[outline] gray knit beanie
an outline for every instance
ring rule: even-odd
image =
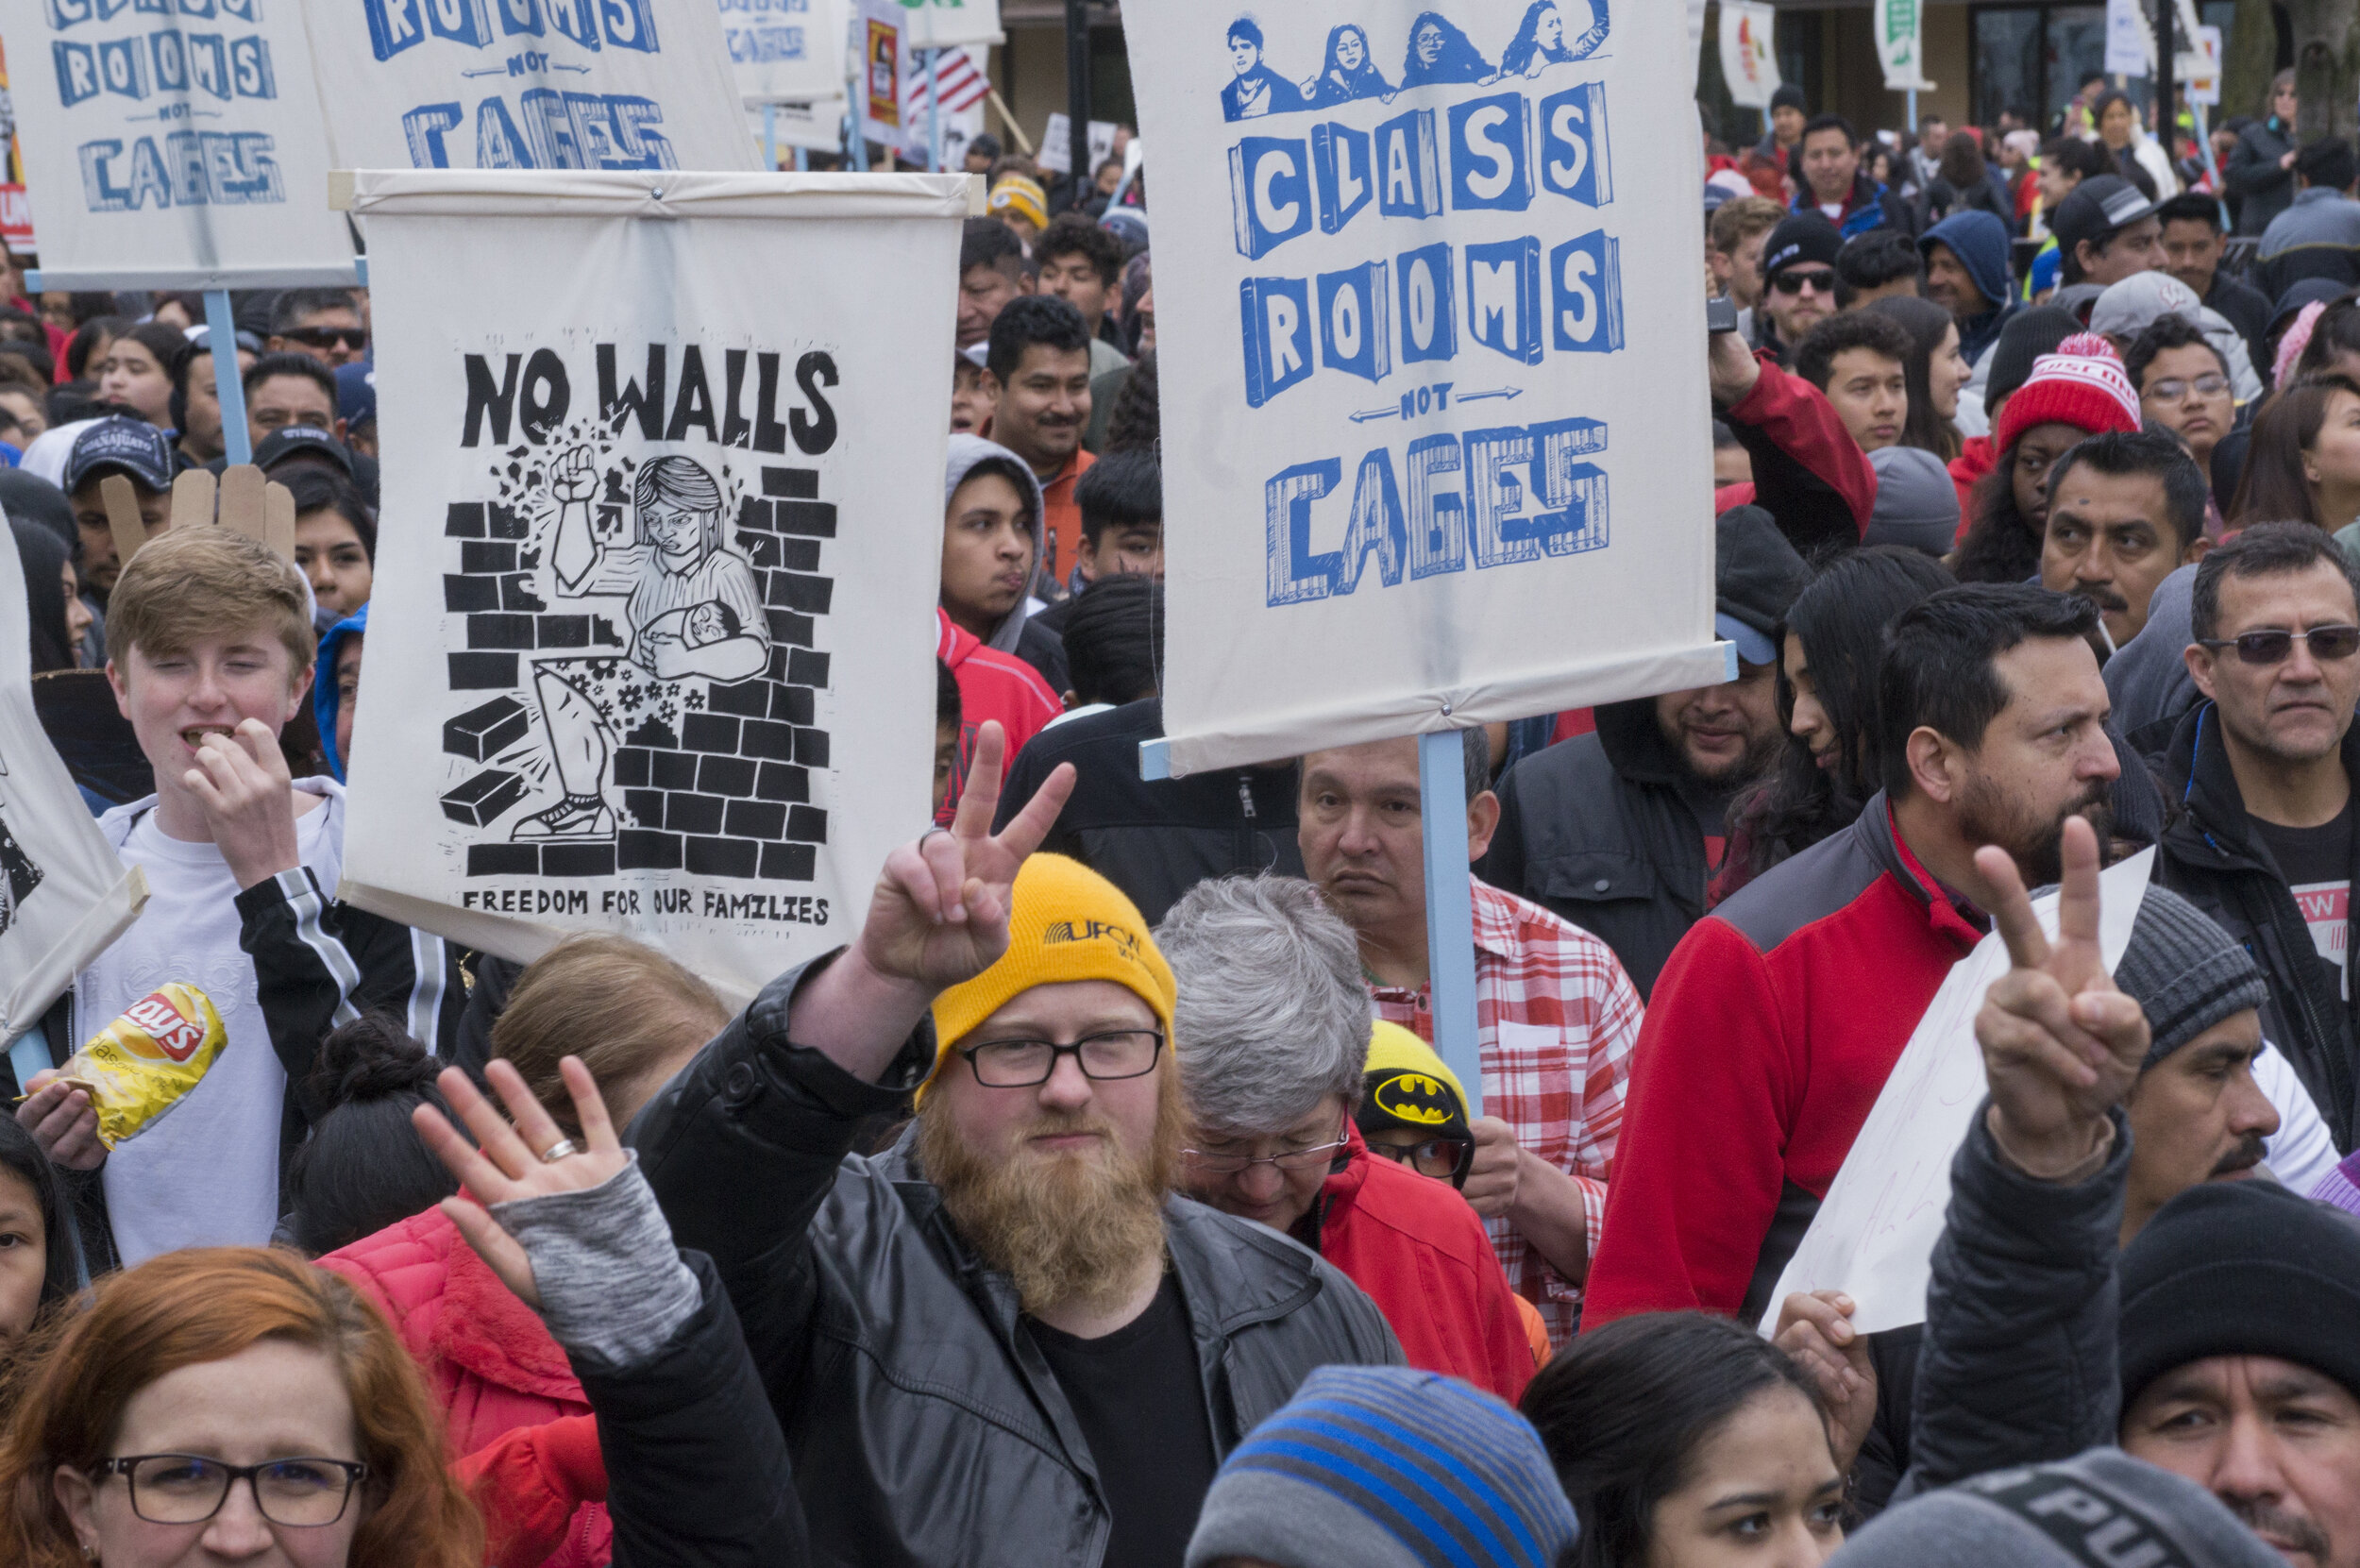
[[[2118,988],[2141,1003],[2150,1027],[2151,1043],[2142,1070],[2150,1068],[2237,1011],[2260,1007],[2267,999],[2267,985],[2250,955],[2206,915],[2166,887],[2151,885],[2146,890],[2126,951],[2113,976]]]
[[[1862,540],[1863,546],[1893,545],[1908,547],[1939,559],[1955,546],[1961,519],[1961,508],[1955,481],[1939,456],[1919,448],[1896,446],[1868,454],[1879,485],[1871,519]]]
[[[1247,1558],[1287,1568],[1441,1568],[1474,1561],[1493,1568],[1552,1568],[1577,1536],[1577,1525],[1538,1434],[1519,1413],[1493,1396],[1441,1374],[1406,1368],[1331,1366],[1313,1372],[1289,1402],[1253,1430],[1222,1464],[1205,1501],[1185,1561],[1197,1568],[1229,1558]]]
[[[2256,1538],[2213,1495],[2187,1480],[2110,1448],[2098,1448],[2061,1462],[1991,1473],[1893,1507],[1867,1525],[1829,1560],[1829,1568],[2112,1568],[2134,1562],[2155,1568],[2284,1568],[2284,1560]]]

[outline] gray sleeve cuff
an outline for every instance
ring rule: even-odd
[[[539,1311],[551,1334],[569,1353],[623,1372],[654,1358],[696,1311],[702,1296],[695,1276],[683,1260],[650,1187],[637,1168],[637,1151],[626,1151],[632,1165],[596,1188],[493,1205],[490,1212],[527,1252],[541,1300]]]

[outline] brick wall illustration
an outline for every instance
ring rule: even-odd
[[[470,766],[464,780],[440,797],[446,818],[479,833],[465,847],[468,876],[604,877],[630,870],[678,871],[700,876],[810,883],[828,833],[828,811],[813,803],[813,775],[829,767],[829,733],[818,725],[819,693],[829,688],[830,655],[813,648],[818,618],[830,614],[834,581],[822,572],[822,546],[836,535],[836,506],[818,498],[818,472],[806,468],[762,466],[760,494],[740,499],[728,524],[729,550],[751,569],[769,650],[766,668],[742,680],[659,680],[626,658],[634,634],[618,594],[570,599],[555,593],[529,516],[497,502],[451,503],[445,522],[447,626],[464,633],[447,652],[450,710],[442,731],[442,751]],[[534,689],[536,662],[549,669],[584,671],[580,681],[659,710],[601,724],[606,753],[600,796],[613,826],[539,841],[520,835],[521,807],[546,803],[551,791],[545,750],[556,746]],[[612,479],[598,510],[601,538],[629,538],[628,507]]]

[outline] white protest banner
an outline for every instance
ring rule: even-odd
[[[997,0],[898,0],[905,11],[903,31],[912,50],[1004,42]]]
[[[1874,1332],[1923,1322],[1930,1256],[1946,1222],[1951,1163],[1988,1088],[1973,1022],[1990,985],[2007,972],[2010,961],[2002,937],[1996,930],[1950,969],[1898,1058],[1777,1287],[1761,1326],[1766,1336],[1775,1330],[1779,1304],[1792,1292],[1827,1289],[1848,1292],[1856,1303],[1851,1322],[1859,1331]],[[2126,948],[2153,868],[2151,848],[2109,868],[2101,874],[2100,951],[2110,974]],[[2053,889],[2033,901],[2033,910],[2052,941],[2058,933],[2057,895]]]
[[[1693,67],[1692,77],[1700,74],[1702,44],[1708,0],[1686,0],[1689,32],[1688,55]]]
[[[719,0],[724,41],[744,102],[750,106],[767,104],[808,104],[844,97],[846,28],[844,0]]]
[[[1063,174],[1071,173],[1070,122],[1069,114],[1054,110],[1047,117],[1042,141],[1035,160],[1036,165],[1043,171]],[[1093,170],[1111,157],[1117,128],[1114,123],[1092,120],[1086,125],[1086,141],[1090,162]]]
[[[2156,54],[2156,40],[2146,14],[2145,0],[2107,0],[2104,69],[2108,75],[2146,77]]]
[[[736,997],[857,931],[884,854],[930,820],[934,678],[930,640],[946,436],[909,413],[949,405],[955,260],[970,183],[962,177],[905,175],[632,175],[404,171],[359,174],[352,210],[369,220],[378,358],[388,514],[429,523],[386,534],[377,565],[369,664],[357,708],[345,897],[362,906],[503,955],[528,960],[566,931],[617,931],[659,946]]]
[[[336,169],[658,170],[755,171],[761,160],[747,129],[716,6],[706,0],[304,0],[330,156]]]
[[[1920,0],[1874,0],[1873,21],[1885,89],[1892,92],[1931,91],[1936,85],[1924,77],[1921,41]]]
[[[123,866],[38,721],[31,690],[30,640],[25,577],[11,529],[0,525],[0,1040],[27,1030],[72,983],[74,975],[130,927],[148,898],[144,872]]]
[[[1124,9],[1134,56],[1160,62],[1136,80],[1144,136],[1155,145],[1163,471],[1168,514],[1191,519],[1168,547],[1170,656],[1164,712],[1174,773],[1724,681],[1730,654],[1713,640],[1713,543],[1702,264],[1688,207],[1651,198],[1701,179],[1680,8],[1572,0],[1486,0],[1443,16],[1402,0],[1264,9],[1257,21],[1186,0],[1136,0]]]
[[[2183,35],[2191,41],[2194,52],[2178,57],[2177,73],[2183,86],[2186,102],[2194,105],[2217,106],[2221,101],[2222,30],[2218,26],[2198,25]]]
[[[1764,0],[1720,0],[1720,48],[1723,76],[1734,105],[1764,110],[1780,83],[1774,47],[1775,8]]]
[[[261,0],[0,0],[0,35],[14,46],[19,71],[9,85],[47,285],[57,289],[270,287],[353,283],[353,253],[346,227],[326,205],[328,158],[300,13]]]
[[[759,143],[767,115],[769,130],[778,147],[836,152],[842,148],[847,107],[843,96],[803,104],[782,104],[752,111],[749,125]]]

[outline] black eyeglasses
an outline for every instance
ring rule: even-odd
[[[1109,1031],[1068,1044],[1028,1038],[990,1041],[958,1050],[981,1086],[992,1087],[1026,1087],[1045,1083],[1054,1074],[1059,1057],[1073,1055],[1084,1075],[1093,1081],[1118,1081],[1145,1075],[1154,1070],[1164,1041],[1161,1033],[1153,1030]]]
[[[1790,269],[1779,272],[1769,280],[1771,288],[1783,295],[1799,295],[1807,283],[1821,294],[1828,295],[1833,294],[1837,278],[1831,270],[1800,271]]]
[[[2296,639],[2304,640],[2314,657],[2323,661],[2340,661],[2360,652],[2360,625],[2328,625],[2299,632],[2276,629],[2249,632],[2232,639],[2200,639],[2200,646],[2216,650],[2234,647],[2242,664],[2265,666],[2280,664],[2289,657]]]
[[[1368,1146],[1371,1153],[1411,1167],[1424,1175],[1437,1179],[1458,1182],[1471,1166],[1475,1145],[1469,1139],[1435,1138],[1411,1145],[1394,1145],[1373,1141]]]
[[[333,1525],[343,1516],[354,1488],[368,1475],[368,1466],[359,1462],[311,1457],[283,1458],[249,1466],[233,1466],[201,1456],[163,1454],[106,1458],[93,1467],[96,1476],[124,1475],[134,1513],[146,1522],[166,1525],[195,1525],[211,1520],[226,1503],[230,1487],[241,1479],[250,1484],[259,1510],[267,1521],[283,1526],[311,1527]]]
[[[297,327],[285,329],[279,336],[314,347],[327,348],[340,345],[355,352],[362,350],[368,342],[365,329],[315,327]]]

